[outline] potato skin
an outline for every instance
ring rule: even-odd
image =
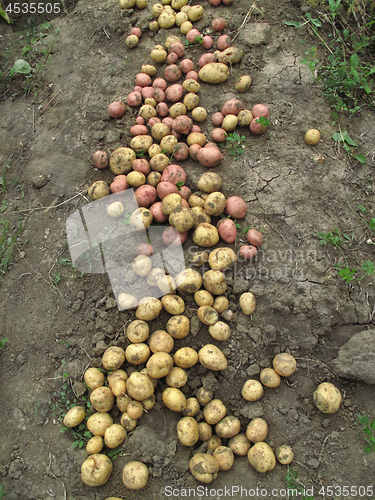
[[[212,269],[222,271],[233,266],[237,261],[237,256],[235,252],[231,248],[225,247],[220,247],[210,252],[209,257],[209,264]]]
[[[198,225],[193,234],[193,241],[199,246],[207,248],[211,247],[217,244],[219,240],[219,234],[216,228],[212,225],[208,223],[202,223]]]
[[[222,295],[225,293],[227,286],[225,275],[221,271],[217,270],[209,270],[204,273],[202,278],[203,280],[203,285],[205,289],[214,295]]]
[[[249,449],[248,458],[250,464],[260,473],[264,473],[273,469],[276,465],[276,459],[274,454],[272,450],[269,445],[263,442],[259,442]]]
[[[210,455],[206,453],[197,453],[191,458],[189,465],[190,472],[191,472],[195,479],[206,484],[210,483],[216,478],[219,471],[219,466],[216,460]]]
[[[112,409],[114,402],[114,396],[110,388],[106,387],[99,387],[92,392],[90,396],[90,401],[95,410],[101,413],[106,413]]]
[[[123,469],[122,476],[123,483],[126,488],[134,490],[139,490],[145,487],[148,481],[149,473],[147,466],[141,462],[133,461],[126,464]]]
[[[190,323],[189,319],[185,316],[180,315],[176,315],[168,320],[166,328],[168,332],[172,337],[176,339],[185,338],[189,333],[190,327]]]
[[[215,431],[217,435],[221,438],[225,438],[226,439],[231,438],[240,433],[241,424],[238,418],[233,416],[227,416],[222,419],[215,427]]]
[[[318,386],[313,396],[314,402],[318,409],[322,411],[323,413],[332,414],[338,411],[342,401],[342,397],[340,392],[333,384],[328,382],[324,382]]]

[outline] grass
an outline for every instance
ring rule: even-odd
[[[4,498],[6,494],[4,490],[4,486],[2,483],[0,486],[0,499]]]
[[[371,420],[369,416],[365,414],[361,415],[358,415],[358,420],[362,427],[362,435],[367,444],[364,448],[364,451],[367,453],[375,452],[375,419]]]
[[[233,132],[228,134],[227,134],[225,146],[228,149],[229,155],[237,159],[243,154],[244,150],[244,146],[243,144],[246,139],[246,136],[242,135],[241,137],[237,132]]]
[[[293,489],[293,493],[291,494],[292,498],[299,498],[302,500],[314,500],[312,496],[305,495],[306,490],[299,485],[297,481],[298,481],[298,470],[292,468],[292,467],[288,466],[286,477],[285,479],[288,491]]]

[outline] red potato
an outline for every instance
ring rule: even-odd
[[[247,239],[250,244],[255,246],[259,248],[263,244],[264,240],[262,233],[254,229],[250,229],[247,233]]]
[[[257,118],[261,116],[268,118],[269,114],[269,110],[268,107],[262,104],[257,104],[253,106],[252,111],[253,118]]]
[[[141,92],[142,91],[142,87],[138,85],[136,85],[135,87],[134,85],[133,91],[137,92]]]
[[[175,147],[173,153],[175,160],[179,161],[183,161],[187,159],[189,156],[189,149],[187,145],[185,143],[179,142]]]
[[[223,219],[218,222],[217,227],[219,235],[226,243],[233,243],[236,241],[237,233],[237,229],[235,224],[233,220],[229,219]]]
[[[224,30],[226,26],[226,22],[224,18],[217,18],[212,21],[212,28],[216,31],[222,31]]]
[[[178,192],[182,198],[182,199],[187,201],[190,197],[192,193],[191,189],[188,187],[184,185],[180,187]]]
[[[211,131],[211,139],[216,142],[223,142],[226,140],[227,134],[225,130],[221,128],[216,128]]]
[[[239,258],[239,262],[251,260],[252,259],[256,256],[257,252],[257,247],[250,245],[242,245],[239,250],[238,254]]]
[[[181,206],[183,206],[187,208],[190,208],[190,206],[187,200],[183,198],[182,198],[181,202]]]
[[[159,102],[155,108],[159,116],[163,117],[162,118],[167,116],[169,114],[169,110],[168,105],[164,102]],[[162,122],[163,123],[164,123],[163,119]]]
[[[216,62],[217,58],[216,58],[215,54],[211,53],[206,53],[201,56],[198,63],[200,68],[201,68],[210,63],[212,63]]]
[[[142,102],[142,96],[141,92],[137,91],[132,91],[134,92],[129,93],[127,97],[127,104],[132,107],[136,107],[141,106]]]
[[[202,46],[207,50],[211,49],[213,45],[213,40],[209,35],[205,35],[207,36],[204,36],[202,42]]]
[[[136,119],[136,124],[140,125],[144,125],[145,124],[145,120],[140,116],[137,116]]]
[[[193,70],[190,70],[186,75],[185,79],[193,79],[197,81],[199,80],[199,76],[197,72]]]
[[[142,87],[150,86],[152,82],[152,80],[150,76],[145,73],[138,73],[135,78],[135,82],[137,86],[138,85]]]
[[[159,102],[164,102],[165,98],[165,92],[161,88],[155,87],[157,88],[154,88],[153,98],[157,101],[155,102],[161,103]]]
[[[235,115],[237,116],[239,112],[243,109],[243,106],[240,100],[236,99],[231,99],[227,101],[226,101],[223,106],[221,111],[224,116],[226,116],[230,114]]]
[[[221,0],[209,0],[209,4],[212,6],[216,7],[220,5],[221,4]]]
[[[217,46],[220,51],[222,51],[230,47],[231,45],[231,40],[229,36],[227,35],[221,35],[217,41]]]
[[[176,229],[174,227],[170,226],[162,233],[162,240],[165,245],[168,246],[172,245],[173,246],[180,246],[186,241],[188,233],[187,232],[183,233],[178,233]]]
[[[198,151],[197,155],[197,159],[202,166],[209,167],[216,167],[223,160],[223,156],[219,149],[215,146],[216,147],[206,145],[205,147]]]
[[[154,91],[155,91],[154,87],[150,86],[145,86],[147,87],[143,87],[141,91],[142,96],[144,99],[149,98],[153,98],[154,96]]]
[[[126,106],[123,102],[117,101],[115,101],[108,105],[107,111],[108,115],[112,118],[119,118],[123,116],[125,112],[126,108]]]
[[[169,53],[173,53],[172,52],[177,54],[178,58],[182,58],[184,54],[185,50],[183,45],[181,42],[177,41],[175,41],[169,46],[168,51]]]
[[[155,202],[150,208],[150,212],[151,212],[153,216],[153,220],[158,223],[163,223],[167,221],[168,219],[168,215],[166,215],[162,212],[161,207],[161,202]]]
[[[178,84],[174,84],[169,87],[165,90],[165,95],[167,100],[171,102],[177,102],[181,100],[184,91],[182,85]]]
[[[150,185],[144,184],[136,189],[134,194],[139,207],[143,207],[148,208],[156,201],[157,197],[157,193],[156,188]]]
[[[139,159],[141,158],[134,160],[132,163],[132,168],[134,171],[138,171],[142,173],[146,176],[150,173],[150,169],[149,162],[145,159]]]
[[[201,133],[201,127],[197,126],[199,125],[193,124],[192,129],[191,127],[190,133]]]
[[[150,256],[154,254],[154,249],[151,244],[146,243],[142,243],[137,247],[136,251],[137,255],[143,255]]]
[[[168,116],[169,117],[165,117],[162,121],[162,123],[166,125],[171,129],[172,129],[174,119],[173,118]]]
[[[99,150],[94,153],[92,157],[93,162],[95,167],[99,169],[103,169],[107,167],[109,163],[109,159],[108,154],[104,151]]]
[[[166,181],[170,182],[175,185],[180,182],[185,182],[186,180],[186,174],[183,168],[178,165],[173,164],[169,164],[164,170],[162,174],[161,181]]]
[[[188,135],[190,132],[193,122],[191,118],[185,115],[181,115],[176,118],[175,118],[173,122],[172,127],[174,131],[181,134]]]
[[[170,66],[170,64],[175,64],[178,60],[178,56],[175,52],[171,52],[167,57],[167,62]]]
[[[130,35],[134,35],[138,37],[140,39],[142,36],[142,31],[141,29],[137,27],[133,27],[130,32]]]
[[[244,218],[247,212],[247,206],[245,201],[241,198],[236,196],[231,196],[233,197],[229,197],[226,201],[226,213],[235,219],[239,219]]]
[[[176,82],[181,77],[182,73],[180,68],[175,64],[171,64],[166,67],[165,72],[165,79],[169,82]]]
[[[192,60],[188,59],[183,59],[180,64],[181,69],[183,73],[189,73],[189,72],[194,70],[194,64]]]
[[[146,126],[144,125],[134,125],[130,128],[130,132],[133,137],[140,135],[148,135],[148,130]]]
[[[196,37],[200,37],[201,35],[201,34],[197,29],[193,28],[194,29],[189,30],[187,34],[186,33],[186,38],[190,43],[194,43],[196,41]]]
[[[213,125],[218,126],[220,126],[222,123],[224,119],[224,117],[223,113],[219,112],[215,112],[212,116],[212,121]]]
[[[159,88],[165,91],[168,85],[166,81],[162,78],[156,78],[153,83],[152,86],[155,88]]]
[[[161,120],[157,117],[151,117],[148,122],[151,127],[156,124],[159,123],[161,123]]]
[[[182,134],[174,130],[172,130],[171,132],[171,136],[172,135],[178,139],[176,140],[180,140],[182,136]]]
[[[263,126],[255,120],[258,120],[258,118],[254,118],[251,122],[249,127],[251,132],[256,135],[261,135],[265,133],[267,129],[267,127]]]
[[[130,187],[127,181],[126,177],[127,176],[122,174],[115,177],[110,186],[110,189],[113,194],[120,192],[127,190]]]
[[[173,193],[179,194],[178,193],[178,188],[172,183],[168,181],[161,181],[157,186],[157,194],[162,201],[166,195]]]
[[[193,145],[189,147],[189,154],[190,156],[193,160],[198,161],[197,156],[198,152],[203,148],[198,144],[193,144]]]

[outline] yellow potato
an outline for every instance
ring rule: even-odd
[[[136,158],[135,152],[130,148],[122,147],[115,150],[110,156],[110,169],[115,175],[126,174],[130,172],[132,168],[132,163]]]
[[[133,372],[130,376],[127,382],[127,390],[129,397],[134,399],[140,401],[144,400],[152,396],[154,392],[154,388],[152,382],[148,376],[138,372]]]
[[[200,223],[196,228],[193,234],[193,241],[199,246],[206,247],[211,247],[217,244],[219,240],[219,235],[216,227],[208,223]]]
[[[197,442],[199,438],[198,425],[195,419],[191,417],[184,417],[180,419],[177,425],[177,432],[179,441],[185,446],[193,446]]]
[[[213,391],[208,389],[203,386],[201,387],[200,387],[196,393],[196,397],[200,405],[203,406],[207,405],[213,398]]]
[[[141,462],[133,461],[126,464],[123,469],[122,475],[123,483],[126,488],[133,490],[139,490],[145,487],[148,481],[149,473],[147,466]]]
[[[103,372],[98,369],[98,368],[91,367],[86,370],[84,374],[84,380],[89,389],[93,390],[104,385],[105,379]]]
[[[220,341],[224,341],[228,340],[231,334],[231,330],[229,326],[225,323],[221,321],[217,321],[214,325],[209,326],[208,330],[210,335],[216,340]]]
[[[149,343],[150,350],[154,353],[159,352],[163,352],[167,353],[171,352],[174,346],[174,339],[170,334],[163,330],[157,330],[150,336]]]
[[[220,399],[213,399],[204,407],[203,412],[204,417],[207,423],[214,425],[218,423],[225,417],[226,413],[226,407]]]
[[[192,111],[192,117],[196,122],[200,123],[204,121],[207,117],[207,113],[206,109],[200,106],[198,107],[194,107],[194,109]]]
[[[200,411],[200,407],[199,403],[196,398],[192,397],[193,398],[188,398],[186,402],[186,406],[182,413],[186,416],[192,417],[196,416],[199,412]]]
[[[146,151],[150,148],[153,143],[153,136],[145,135],[140,135],[132,138],[130,142],[130,147],[135,151]],[[152,112],[150,112],[150,108],[155,107],[146,103],[140,110],[140,114],[145,120],[148,112],[152,116],[157,116]]]
[[[203,324],[208,325],[214,325],[218,322],[219,318],[217,311],[210,306],[204,306],[198,307],[197,315],[199,319]]]
[[[163,307],[161,302],[159,299],[152,297],[143,297],[139,302],[139,304],[135,314],[138,319],[145,321],[150,321],[158,317]]]
[[[266,368],[261,371],[260,376],[260,380],[263,385],[270,388],[275,388],[279,386],[281,382],[281,379],[277,372],[271,368]]]
[[[256,306],[256,300],[254,295],[250,292],[245,292],[240,296],[239,303],[241,309],[243,313],[247,315],[251,315],[254,311]]]
[[[276,355],[273,361],[273,367],[277,374],[281,376],[286,377],[291,375],[295,372],[296,368],[296,362],[295,358],[291,355],[287,353],[281,353]]]
[[[110,195],[111,192],[109,187],[107,183],[103,181],[96,181],[90,186],[88,190],[88,194],[93,200],[97,200],[106,196]]]
[[[176,352],[173,359],[175,365],[181,368],[189,368],[195,365],[198,361],[198,353],[193,349],[189,347],[183,347],[176,351]]]
[[[111,449],[116,448],[121,445],[124,441],[127,435],[126,431],[121,425],[117,424],[113,424],[107,428],[104,435],[104,441],[106,446]]]
[[[204,204],[204,209],[207,214],[213,216],[217,216],[221,215],[224,211],[226,206],[226,199],[224,195],[220,192],[211,192],[207,197]]]
[[[210,425],[208,423],[204,422],[199,422],[198,425],[199,440],[203,442],[207,442],[212,436],[212,429]]]
[[[210,252],[209,257],[209,264],[212,269],[222,271],[233,266],[237,261],[237,256],[235,252],[231,248],[227,247],[220,247]]]
[[[125,353],[126,359],[129,363],[134,365],[138,365],[146,363],[150,356],[151,355],[150,350],[148,345],[143,343],[131,343],[126,349]]]
[[[200,80],[206,83],[214,84],[218,84],[222,83],[228,79],[229,75],[229,69],[227,65],[222,63],[218,63],[212,62],[214,63],[209,63],[204,66],[200,70],[198,74]],[[181,28],[184,26],[182,24]]]
[[[205,290],[199,290],[194,293],[194,299],[196,303],[199,307],[202,306],[213,306],[214,302],[214,298],[213,298],[212,294]]]
[[[146,366],[148,374],[151,378],[158,379],[164,377],[170,373],[172,369],[173,365],[173,359],[171,355],[165,352],[156,352],[151,356],[147,362]]]
[[[291,447],[287,445],[282,445],[277,448],[276,447],[275,454],[277,459],[281,464],[286,465],[290,464],[293,461],[294,455],[293,451]]]
[[[101,452],[104,446],[104,441],[102,436],[92,436],[94,437],[90,438],[86,445],[86,451],[88,455],[96,454]]]
[[[221,447],[216,448],[214,452],[213,451],[213,456],[218,463],[220,470],[228,471],[233,465],[234,463],[234,455],[232,450],[228,447],[224,446],[219,446]]]
[[[311,129],[307,131],[305,135],[305,142],[310,145],[316,145],[320,140],[320,134],[319,130],[315,129]]]
[[[269,445],[263,442],[259,442],[250,448],[248,455],[248,459],[250,464],[260,473],[264,473],[273,469],[276,465],[276,459],[274,454],[272,450]]]
[[[137,343],[144,342],[149,336],[149,328],[148,324],[144,321],[140,320],[136,320],[131,322],[128,326],[126,330],[126,335],[130,342]]]
[[[66,427],[75,427],[79,425],[85,418],[86,416],[86,412],[84,408],[80,406],[76,406],[72,408],[66,413],[66,414],[64,418],[63,423]]]
[[[104,413],[96,412],[88,418],[86,425],[88,430],[95,436],[99,436],[104,437],[105,430],[111,425],[113,424],[113,419],[109,413]]]
[[[225,292],[227,287],[226,280],[224,273],[218,270],[209,270],[204,273],[202,278],[205,289],[214,295],[221,295]]]
[[[163,401],[166,406],[173,411],[180,412],[184,410],[186,406],[186,399],[183,393],[178,389],[173,387],[169,387],[163,391],[162,396]]]
[[[175,339],[179,339],[184,338],[189,334],[190,328],[190,323],[189,319],[185,316],[180,315],[176,315],[168,320],[166,328],[169,334]]]
[[[224,296],[217,296],[214,301],[213,308],[220,314],[221,314],[228,309],[229,305],[229,303],[228,299]]]
[[[173,315],[181,315],[185,310],[185,304],[182,298],[176,295],[164,295],[161,300],[163,308],[169,313]]]
[[[137,298],[130,294],[124,293],[120,293],[117,298],[118,303],[121,308],[126,309],[131,309],[137,307],[138,303],[138,302]]]
[[[123,364],[125,360],[125,352],[123,348],[116,346],[111,347],[107,348],[102,357],[102,363],[104,368],[109,371],[113,371],[119,369]]]
[[[251,444],[244,433],[241,433],[231,438],[228,443],[228,447],[232,450],[235,455],[244,456],[246,456],[251,446]]]
[[[95,487],[105,484],[108,480],[112,472],[113,468],[112,461],[107,456],[100,454],[93,454],[88,457],[83,463],[81,467],[81,479],[86,485]]]
[[[197,184],[197,188],[201,191],[206,193],[219,192],[222,187],[223,182],[221,177],[217,174],[213,172],[205,172],[199,179]]]
[[[262,384],[256,380],[248,379],[244,384],[242,388],[241,393],[242,397],[248,401],[254,401],[258,400],[263,396],[264,390]]]
[[[237,92],[246,92],[249,88],[251,86],[252,80],[250,76],[248,75],[245,75],[241,76],[237,83],[236,82],[235,88]]]
[[[106,413],[112,409],[114,402],[114,395],[109,387],[99,387],[93,391],[90,396],[90,401],[92,405],[95,410],[101,413]]]
[[[197,453],[191,458],[189,465],[190,472],[191,472],[195,479],[203,483],[207,484],[213,481],[217,477],[219,470],[219,466],[217,461],[210,455],[206,453]]]
[[[342,401],[342,397],[340,392],[333,384],[328,382],[324,382],[318,386],[313,396],[314,402],[318,409],[324,413],[331,414],[337,412],[339,408]]]
[[[127,432],[134,430],[139,420],[133,419],[126,413],[123,413],[120,421],[121,424]]]
[[[254,418],[248,425],[246,431],[246,437],[250,442],[255,443],[264,441],[267,436],[268,432],[268,426],[266,422],[261,418]]]
[[[173,367],[166,377],[166,382],[168,386],[173,387],[179,388],[183,387],[186,383],[188,378],[187,372],[181,368],[179,367]]]
[[[240,421],[237,417],[231,416],[227,416],[222,419],[215,427],[215,432],[220,438],[229,439],[240,433],[241,425]]]
[[[176,282],[179,290],[185,293],[195,293],[202,285],[202,278],[200,274],[195,270],[190,268],[186,268],[185,270],[180,272],[176,277]]]
[[[227,359],[219,348],[212,344],[208,344],[202,347],[198,353],[199,362],[204,366],[209,369],[215,371],[225,370],[227,367]]]

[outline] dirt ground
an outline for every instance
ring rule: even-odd
[[[211,116],[227,98],[238,97],[233,88],[239,76],[248,72],[254,79],[249,91],[239,96],[246,108],[260,102],[270,107],[271,124],[266,135],[256,137],[245,130],[244,153],[233,158],[223,147],[224,161],[214,170],[224,178],[223,194],[243,196],[249,208],[240,228],[251,226],[263,232],[266,241],[256,259],[227,273],[229,305],[234,314],[231,339],[221,344],[210,337],[206,327],[196,324],[188,339],[175,341],[175,349],[187,345],[198,350],[206,343],[219,344],[228,360],[228,369],[211,373],[199,364],[189,370],[189,382],[182,390],[190,398],[202,384],[227,404],[227,413],[240,417],[243,433],[250,420],[261,415],[269,425],[267,441],[273,448],[285,442],[293,448],[295,457],[292,467],[299,487],[314,488],[305,498],[323,499],[322,486],[338,487],[325,498],[347,499],[374,498],[375,453],[367,453],[358,415],[375,416],[373,344],[361,344],[360,351],[370,357],[364,374],[354,359],[335,361],[340,348],[358,332],[374,332],[375,291],[371,275],[345,283],[334,264],[347,262],[352,269],[374,260],[374,234],[367,224],[374,215],[375,176],[374,171],[375,114],[365,110],[349,123],[342,123],[367,159],[365,166],[348,157],[331,139],[339,126],[332,123],[330,109],[307,66],[301,63],[306,51],[317,42],[306,26],[299,30],[283,25],[283,20],[300,20],[301,6],[296,2],[257,2],[259,8],[237,34],[234,44],[245,51],[241,64],[231,67],[231,77],[219,87],[202,84],[201,103]],[[74,447],[75,438],[72,432],[61,433],[61,418],[75,398],[81,403],[89,397],[81,378],[87,366],[100,366],[101,355],[109,345],[127,346],[124,328],[135,312],[117,311],[108,275],[81,275],[72,268],[66,236],[66,220],[77,208],[89,203],[84,190],[95,180],[112,180],[110,169],[95,171],[89,159],[96,149],[112,151],[128,142],[136,111],[128,108],[123,118],[109,121],[105,110],[111,101],[125,99],[142,64],[149,61],[150,49],[178,29],[143,35],[138,48],[129,50],[124,41],[132,26],[147,27],[151,11],[120,11],[116,1],[81,0],[68,15],[54,19],[42,37],[31,43],[35,63],[43,61],[46,46],[51,54],[42,68],[38,85],[30,90],[23,75],[4,89],[0,106],[0,138],[2,249],[11,249],[10,269],[2,275],[0,339],[9,339],[0,352],[1,426],[0,480],[7,500],[103,500],[110,496],[133,499],[186,498],[183,488],[199,487],[187,468],[193,451],[179,444],[175,429],[180,416],[164,406],[160,397],[166,382],[159,382],[155,408],[143,416],[113,462],[113,475],[105,485],[95,489],[81,483],[80,468],[86,456],[85,448]],[[257,473],[244,457],[236,457],[232,470],[221,472],[200,498],[287,497],[287,467],[279,464],[268,474]],[[266,389],[262,400],[249,404],[239,395],[244,381],[259,376],[260,369],[270,366],[275,354],[286,351],[297,357],[298,371],[275,389]],[[203,19],[195,25],[200,30],[208,29],[214,16],[227,18],[226,34],[240,27],[252,3],[247,0],[215,8],[208,5]],[[343,403],[337,414],[325,415],[314,407],[312,395],[319,382],[332,381],[343,394]],[[121,478],[122,467],[132,459],[144,461],[151,471],[147,487],[139,492],[126,491]],[[27,32],[17,32],[0,22],[1,65],[10,54],[18,56]],[[257,309],[251,317],[243,315],[238,305],[239,294],[249,290],[257,297]],[[340,248],[320,244],[318,234],[337,230],[351,238]],[[205,168],[189,159],[182,163],[192,190]],[[320,128],[323,140],[313,149],[302,140],[308,128]],[[151,331],[164,328],[169,315],[164,311],[151,324]],[[199,45],[185,49],[196,62],[204,49]],[[195,317],[192,297],[187,296],[186,316]],[[246,487],[247,495],[232,489],[221,497],[220,488]],[[201,126],[207,134],[213,128],[208,118]],[[343,486],[366,487],[360,490],[343,491]],[[190,239],[184,246],[186,255],[193,243]],[[239,248],[242,237],[232,247]]]

